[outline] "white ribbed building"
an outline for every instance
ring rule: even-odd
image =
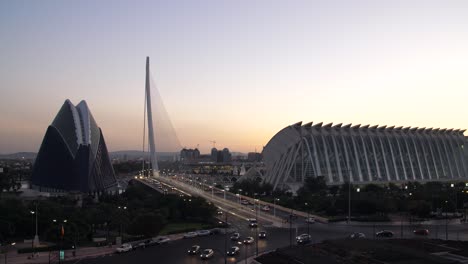
[[[299,188],[307,177],[324,176],[328,184],[340,184],[349,181],[356,183],[363,183],[419,181],[458,181],[468,179],[468,142],[463,133],[465,130],[399,127],[348,125],[319,124],[308,123],[304,125],[300,122],[282,129],[270,140],[263,151],[264,160],[266,168],[265,181],[272,184],[276,188],[283,188],[295,191]]]

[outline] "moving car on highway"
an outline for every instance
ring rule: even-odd
[[[260,231],[258,235],[259,237],[259,239],[266,239],[267,234],[266,231]]]
[[[427,229],[418,229],[420,230],[415,230],[412,232],[416,235],[424,236],[428,236],[429,234],[429,230]]]
[[[391,231],[387,230],[384,230],[380,231],[376,233],[376,237],[393,237],[394,233]]]
[[[208,259],[212,257],[214,255],[214,251],[211,249],[204,249],[200,255],[200,258],[203,259]]]
[[[240,249],[239,247],[235,246],[232,247],[228,250],[226,254],[229,256],[233,256],[239,253]]]
[[[240,234],[236,232],[237,233],[232,234],[230,238],[231,240],[236,241],[240,238]]]
[[[355,233],[352,233],[349,237],[349,238],[354,239],[364,238],[366,237],[365,234],[361,233],[357,233],[359,232]]]
[[[310,242],[311,240],[311,236],[308,234],[302,234],[298,236],[297,235],[296,240],[297,244],[305,244]]]
[[[254,238],[252,237],[246,237],[243,241],[244,244],[252,244],[254,242]]]
[[[200,251],[200,246],[198,245],[194,245],[189,249],[188,249],[187,253],[190,255],[194,255],[199,253]]]

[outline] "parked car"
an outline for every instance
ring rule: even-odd
[[[199,253],[200,251],[200,246],[198,245],[194,245],[189,249],[188,249],[187,253],[191,255],[194,255]]]
[[[305,221],[307,222],[305,223],[315,223],[315,218],[313,217],[306,217]]]
[[[136,249],[140,248],[142,249],[146,247],[146,243],[144,242],[138,242],[140,243],[136,243],[132,245],[133,249]]]
[[[196,237],[198,236],[197,232],[189,232],[185,234],[184,234],[183,238],[191,238]]]
[[[196,232],[198,236],[206,236],[211,234],[212,233],[208,230],[200,230]]]
[[[241,200],[241,204],[246,205],[250,204],[249,203],[247,200]]]
[[[240,249],[239,247],[235,246],[232,247],[228,250],[226,254],[229,256],[233,256],[239,253]]]
[[[146,247],[157,245],[157,241],[152,239],[149,239],[144,242]]]
[[[259,237],[259,239],[265,239],[267,235],[266,231],[260,231],[258,235]]]
[[[352,233],[349,237],[349,238],[354,239],[364,238],[366,237],[365,234],[361,233],[357,233],[359,232],[355,233]]]
[[[428,236],[429,234],[429,230],[427,229],[418,229],[420,230],[415,230],[412,232],[416,235],[424,236]]]
[[[270,207],[267,205],[264,206],[260,209],[263,211],[270,211]]]
[[[232,240],[236,241],[240,238],[240,234],[236,232],[237,233],[232,234],[230,238]]]
[[[204,249],[200,255],[201,259],[207,259],[211,258],[214,254],[214,251],[211,249]]]
[[[244,244],[252,244],[254,242],[254,238],[252,237],[246,237],[243,241]]]
[[[120,246],[121,247],[116,248],[116,252],[118,253],[122,253],[131,251],[133,249],[132,245],[128,243],[125,243]]]
[[[158,237],[156,239],[156,243],[159,244],[163,244],[168,243],[171,239],[167,237],[163,236]]]
[[[393,237],[394,233],[391,231],[387,230],[384,230],[380,231],[376,233],[376,237]]]
[[[296,240],[297,244],[305,244],[310,242],[311,240],[311,236],[308,234],[302,234],[298,236],[297,235]]]

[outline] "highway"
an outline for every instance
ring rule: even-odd
[[[267,231],[267,238],[263,240],[257,240],[255,228],[249,228],[246,219],[255,215],[252,205],[240,205],[237,196],[227,195],[225,201],[223,193],[216,193],[191,186],[181,185],[175,181],[173,185],[163,179],[159,179],[169,191],[183,195],[198,195],[203,197],[224,209],[224,214],[218,217],[224,221],[227,212],[227,222],[231,224],[230,228],[232,228],[240,233],[242,239],[248,236],[254,237],[258,243],[258,252],[260,253],[295,244],[295,236],[305,233],[311,233],[313,243],[320,242],[327,239],[344,238],[355,232],[362,232],[370,239],[374,238],[375,231],[388,230],[394,232],[394,237],[398,238],[402,235],[406,238],[413,238],[426,239],[426,237],[417,237],[412,232],[414,228],[427,228],[431,232],[427,238],[434,238],[445,239],[445,224],[425,226],[402,226],[394,224],[385,225],[357,224],[348,225],[341,223],[316,223],[308,225],[303,217],[299,217],[292,223],[282,223],[283,219],[288,217],[290,212],[281,209],[276,212],[280,217],[274,218],[271,212],[258,211],[260,214],[258,218],[260,223],[258,231]],[[247,257],[255,255],[256,249],[256,242],[246,246],[230,240],[230,236],[220,234],[172,241],[168,244],[154,246],[122,254],[77,261],[84,264],[111,263],[119,264],[132,262],[139,263],[183,263],[187,264],[204,263],[224,263],[225,243],[227,248],[234,245],[241,247],[238,255],[234,257],[226,257],[227,263],[236,263],[242,261]],[[447,225],[447,235],[450,240],[468,240],[468,225]],[[199,245],[203,248],[212,248],[215,253],[211,259],[202,261],[199,256],[188,255],[187,250],[193,245]],[[155,182],[143,179],[138,180],[156,189]]]

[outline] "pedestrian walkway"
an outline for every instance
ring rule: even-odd
[[[17,249],[11,248],[6,255],[2,254],[2,260],[6,259],[6,263],[11,264],[26,264],[57,263],[59,262],[59,251],[43,252],[38,252],[32,258],[32,253],[17,253]],[[81,247],[75,250],[71,249],[67,250],[64,250],[64,261],[70,261],[77,260],[85,258],[90,258],[110,255],[115,253],[117,245],[113,245],[111,246],[89,247]],[[165,236],[170,238],[172,240],[178,240],[183,238],[183,233],[178,234],[174,234]],[[132,241],[131,244],[137,243],[144,240],[138,241]]]

